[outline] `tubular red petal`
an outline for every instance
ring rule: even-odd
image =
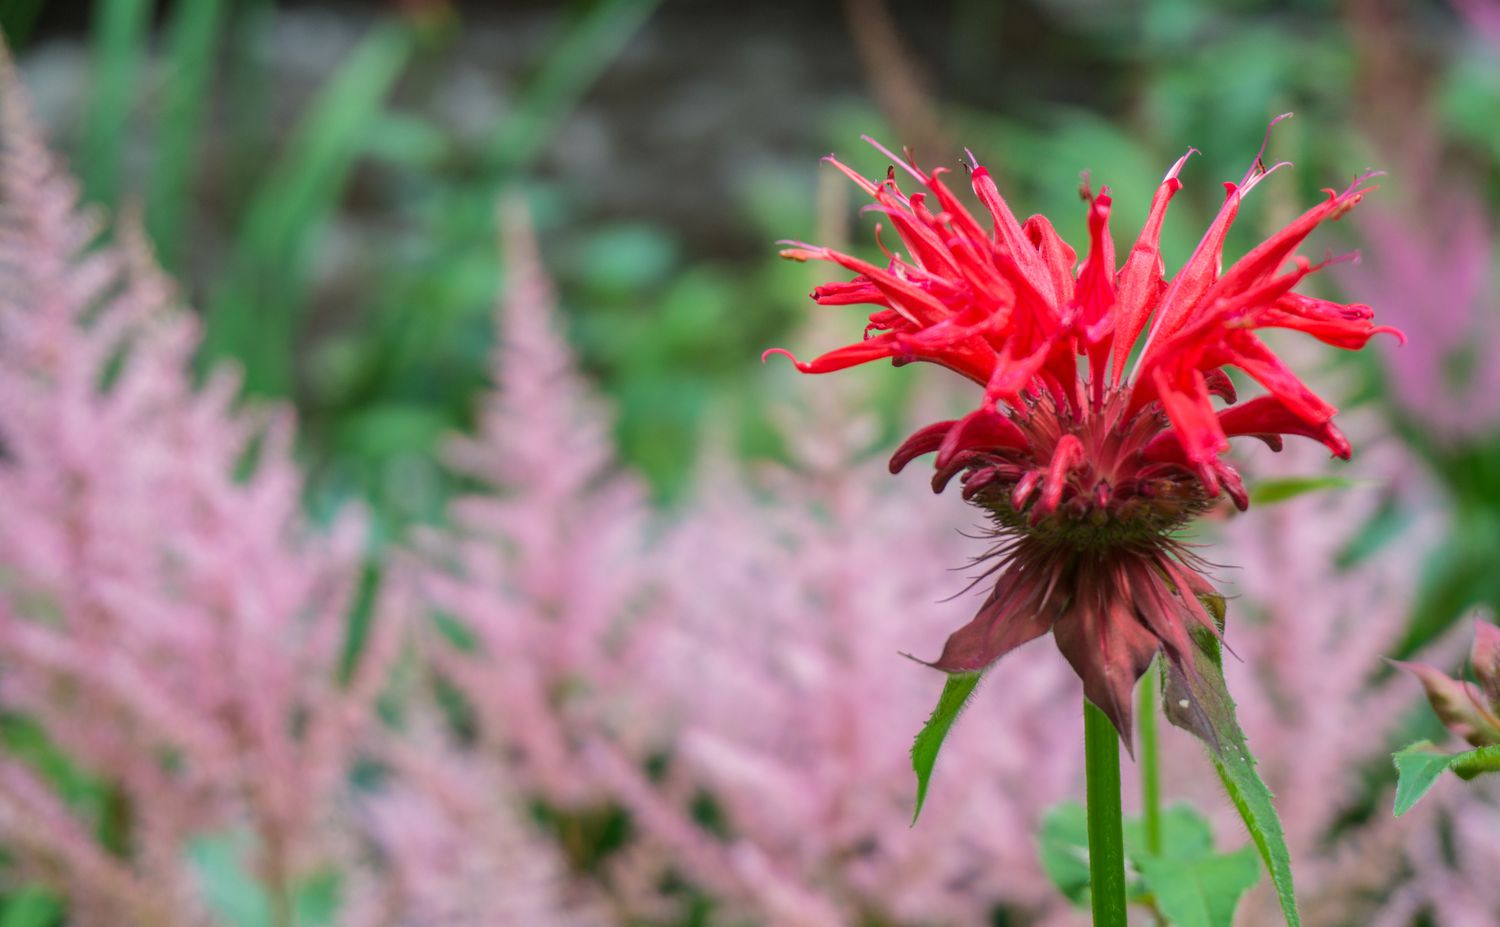
[[[1231,378],[1221,369],[1216,368],[1204,372],[1207,388],[1211,395],[1218,396],[1228,404],[1233,405],[1237,400],[1237,392]]]
[[[1227,270],[1204,299],[1208,304],[1259,284],[1278,271],[1296,249],[1322,221],[1340,216],[1357,204],[1369,188],[1360,186],[1366,178],[1360,178],[1344,191],[1333,195],[1325,202],[1306,211],[1274,235],[1250,251]]]
[[[889,304],[915,325],[920,326],[931,324],[948,316],[948,310],[943,303],[910,282],[874,265],[848,254],[824,248],[815,254],[821,259],[834,262],[865,277],[889,300]]]
[[[1329,419],[1321,422],[1304,420],[1275,397],[1267,396],[1257,398],[1239,406],[1223,410],[1219,414],[1219,421],[1225,435],[1266,435],[1289,434],[1312,438],[1325,444],[1336,456],[1347,459],[1351,450],[1348,440]]]
[[[997,411],[992,404],[986,403],[963,418],[947,431],[938,451],[936,466],[942,468],[952,461],[955,455],[963,451],[1011,448],[1023,449],[1029,446],[1026,437],[1014,422]]]
[[[915,458],[938,450],[949,431],[957,423],[956,419],[938,422],[919,429],[907,438],[893,454],[889,463],[889,469],[892,474],[898,473]]]
[[[1040,288],[1045,277],[1041,259],[1032,245],[1022,226],[1001,195],[988,169],[978,163],[971,152],[967,152],[971,166],[970,178],[972,189],[991,215],[993,226],[993,241],[1011,254],[1019,264],[1033,286]],[[944,209],[950,208],[945,201]]]
[[[789,358],[802,373],[826,373],[844,369],[876,360],[899,356],[903,350],[894,333],[887,333],[830,351],[809,362],[799,362],[790,351],[780,348],[769,349],[762,354],[762,363],[771,355],[780,355]]]
[[[821,305],[830,306],[865,304],[888,305],[883,294],[878,287],[866,279],[858,278],[851,281],[823,284],[815,288],[810,295],[812,299]]]
[[[1074,289],[1074,268],[1077,261],[1077,254],[1058,234],[1050,221],[1041,215],[1034,215],[1027,219],[1023,226],[1023,230],[1036,251],[1040,255],[1043,270],[1051,286],[1052,301],[1061,306],[1072,300]]]
[[[1195,150],[1190,148],[1171,168],[1154,195],[1147,220],[1118,277],[1115,335],[1112,356],[1112,383],[1118,385],[1122,379],[1127,359],[1166,286],[1164,279],[1164,266],[1160,250],[1160,237],[1168,204],[1173,196],[1183,186],[1177,176]]]
[[[1061,437],[1055,447],[1043,485],[1042,495],[1032,513],[1033,521],[1048,514],[1056,509],[1067,486],[1071,471],[1084,460],[1086,453],[1081,440],[1075,435],[1069,434]]]
[[[1338,411],[1319,397],[1304,383],[1262,342],[1247,331],[1232,332],[1228,349],[1228,361],[1243,370],[1262,385],[1296,414],[1308,422],[1326,422]]]
[[[1185,378],[1178,382],[1171,382],[1159,369],[1154,375],[1158,396],[1189,462],[1198,468],[1214,459],[1227,448],[1228,442],[1211,405],[1203,375],[1195,370],[1188,371]]]

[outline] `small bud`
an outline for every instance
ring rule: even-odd
[[[1476,747],[1500,744],[1500,722],[1486,706],[1484,692],[1472,684],[1453,679],[1435,668],[1424,664],[1391,661],[1393,665],[1416,676],[1422,684],[1433,710],[1450,730]]]
[[[1474,674],[1488,701],[1491,713],[1500,714],[1500,626],[1480,620],[1476,625],[1471,660]]]

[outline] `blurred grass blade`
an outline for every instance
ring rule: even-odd
[[[542,67],[524,93],[515,112],[508,117],[493,140],[485,160],[492,171],[503,176],[526,169],[541,152],[563,118],[576,107],[579,100],[645,22],[660,0],[602,0],[562,37],[558,44],[544,56]]]
[[[294,129],[282,155],[258,187],[247,206],[225,277],[211,305],[205,347],[206,360],[234,353],[244,362],[246,392],[283,395],[292,388],[292,354],[296,325],[306,293],[311,256],[318,234],[337,204],[372,126],[381,115],[384,100],[410,55],[412,44],[409,33],[397,25],[378,27],[364,39],[312,101]]]
[[[272,82],[266,79],[269,66],[262,51],[272,42],[273,0],[235,0],[227,10],[227,25],[223,48],[225,85],[224,97],[228,114],[227,138],[228,179],[222,192],[232,215],[241,215],[271,154],[272,136],[270,95]]]
[[[148,197],[147,223],[162,263],[170,270],[177,270],[183,223],[189,201],[203,115],[213,83],[215,51],[223,17],[224,0],[177,0],[169,23],[164,73],[161,83],[160,114],[154,153],[154,165]]]
[[[12,50],[21,48],[27,41],[46,0],[0,0],[0,29],[6,42]]]
[[[83,142],[78,163],[86,194],[90,199],[110,205],[117,203],[129,115],[135,102],[136,80],[145,51],[151,8],[150,0],[96,0],[93,13],[92,75],[83,130]]]

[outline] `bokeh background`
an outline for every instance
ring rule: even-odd
[[[1367,302],[1409,336],[1348,357],[1278,341],[1342,409],[1357,457],[1331,465],[1315,447],[1242,453],[1259,502],[1246,517],[1218,513],[1201,533],[1231,590],[1232,688],[1286,820],[1310,926],[1500,924],[1500,817],[1493,788],[1447,781],[1412,815],[1392,820],[1390,750],[1441,730],[1383,656],[1461,666],[1471,618],[1500,602],[1500,295],[1493,272],[1500,151],[1500,7],[1486,0],[894,2],[274,3],[269,0],[0,0],[29,111],[5,110],[7,243],[0,353],[0,927],[58,924],[397,925],[1061,925],[1086,923],[1038,841],[1048,807],[1082,794],[1078,684],[1046,640],[997,669],[948,745],[922,822],[908,829],[914,785],[905,752],[942,682],[898,653],[930,654],[974,606],[959,591],[977,517],[915,475],[887,477],[882,458],[910,426],[961,401],[939,370],[862,370],[816,381],[758,357],[774,344],[809,352],[850,340],[863,318],[808,307],[818,270],[776,260],[777,239],[819,240],[878,254],[855,190],[817,159],[832,150],[871,176],[887,166],[862,133],[950,166],[970,147],[1023,215],[1043,211],[1075,246],[1084,235],[1079,173],[1114,190],[1118,230],[1136,227],[1163,172],[1195,146],[1163,238],[1169,271],[1182,260],[1280,112],[1269,155],[1292,162],[1248,202],[1227,250],[1237,254],[1316,197],[1370,167],[1387,171],[1378,193],[1310,243],[1308,254],[1361,252],[1319,276],[1321,293]],[[1208,812],[1224,849],[1247,842],[1195,745],[1170,741],[1167,792]],[[108,226],[103,246],[68,218],[72,195],[25,139],[46,138]],[[1276,922],[1261,885],[1236,923]],[[1331,472],[1332,488],[1282,498]]]

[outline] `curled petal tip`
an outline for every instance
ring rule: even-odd
[[[769,357],[774,355],[787,357],[798,369],[802,369],[805,365],[797,360],[793,354],[787,349],[777,347],[773,347],[764,351],[761,356],[761,363],[766,363]]]
[[[1407,342],[1407,338],[1403,331],[1392,326],[1377,326],[1372,331],[1372,335],[1384,334],[1388,334],[1396,338],[1398,342],[1398,346],[1404,346]]]

